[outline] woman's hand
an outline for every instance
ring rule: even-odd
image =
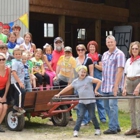
[[[6,102],[7,101],[5,96],[4,95],[1,99],[1,102]]]
[[[126,89],[124,87],[122,94],[122,96],[126,96]]]
[[[53,79],[53,81],[57,80],[58,79],[56,75]]]
[[[138,96],[139,95],[139,91],[140,91],[138,86],[137,86],[134,91],[133,94],[133,95]]]
[[[95,91],[94,92],[96,97],[101,97],[101,94],[99,92]]]

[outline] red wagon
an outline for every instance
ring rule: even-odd
[[[11,130],[17,131],[21,131],[24,127],[25,123],[25,119],[24,117],[29,115],[30,113],[30,116],[34,117],[36,116],[44,118],[51,117],[53,124],[59,126],[65,126],[68,124],[70,115],[69,112],[71,109],[75,107],[78,103],[79,102],[75,100],[59,101],[53,101],[52,98],[61,90],[59,89],[54,89],[56,90],[40,91],[27,92],[25,98],[24,108],[26,111],[26,113],[20,116],[13,116],[12,107],[9,107],[7,114],[5,118],[6,123],[7,127]],[[73,90],[70,91],[64,94],[65,95],[71,95],[73,94]],[[67,106],[70,105],[70,107]]]

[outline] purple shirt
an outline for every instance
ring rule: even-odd
[[[111,53],[108,51],[103,54],[102,61],[102,80],[101,91],[105,93],[112,92],[113,90],[114,85],[115,83],[117,68],[122,67],[126,66],[125,65],[125,56],[123,52],[116,47],[116,48],[113,53]],[[119,88],[122,88],[124,79],[124,74],[121,81],[119,84]]]

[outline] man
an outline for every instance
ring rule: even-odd
[[[3,43],[7,43],[7,36],[2,33],[3,28],[3,24],[4,23],[0,22],[0,39]]]
[[[64,55],[64,42],[62,38],[60,37],[56,37],[54,40],[54,50],[52,54],[52,61],[51,62],[53,70],[56,71],[56,67],[58,60],[60,57],[60,56]]]
[[[123,85],[122,80],[125,63],[125,56],[123,52],[116,47],[116,44],[115,37],[111,35],[108,35],[106,39],[106,44],[109,50],[103,54],[102,61],[103,70],[102,77],[102,84],[101,89],[103,93],[104,96],[109,96],[113,95],[115,98],[117,95],[118,90],[120,87],[121,89]],[[116,99],[106,99],[108,100],[104,100],[104,106],[109,119],[109,129],[103,132],[105,134],[116,134],[116,133],[121,131],[118,121],[118,100]]]

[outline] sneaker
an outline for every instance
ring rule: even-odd
[[[103,132],[105,134],[117,134],[117,131],[114,131],[109,129]]]
[[[101,135],[101,133],[100,129],[95,129],[95,135]]]
[[[18,111],[20,113],[24,114],[26,112],[23,108],[19,108]]]
[[[18,112],[13,112],[12,116],[14,117],[17,116],[21,116],[23,114]]]
[[[86,126],[86,124],[82,122],[81,125],[82,126]]]
[[[75,137],[78,137],[78,131],[75,130],[73,133],[74,138]]]
[[[15,110],[19,112],[20,113],[24,114],[26,111],[25,110],[14,105],[13,108]]]

